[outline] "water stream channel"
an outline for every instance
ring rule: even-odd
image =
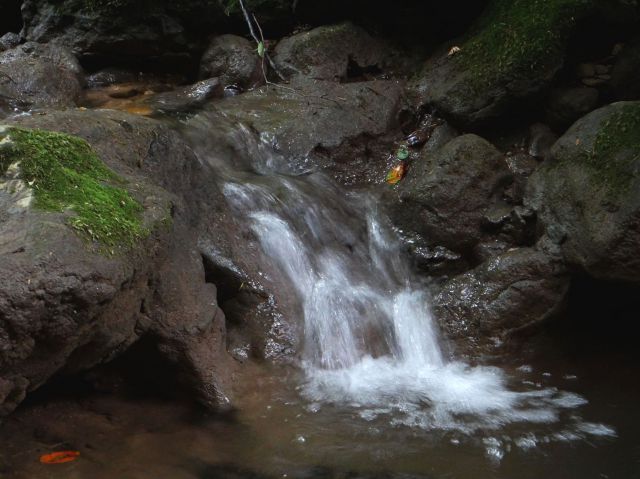
[[[236,379],[237,412],[227,417],[201,416],[182,406],[159,399],[141,398],[129,401],[94,393],[69,406],[69,397],[34,406],[50,411],[52,424],[74,422],[84,425],[69,441],[69,446],[82,447],[84,460],[64,467],[46,468],[32,460],[49,443],[38,431],[19,427],[22,421],[29,424],[29,407],[18,413],[2,434],[12,436],[4,478],[169,478],[173,479],[280,478],[616,478],[640,477],[640,452],[634,437],[639,432],[638,387],[633,378],[638,365],[609,350],[575,350],[569,338],[550,348],[548,338],[537,338],[513,356],[481,365],[460,361],[441,335],[429,307],[430,284],[415,275],[387,218],[371,192],[342,190],[320,173],[287,175],[286,161],[242,125],[229,125],[230,133],[247,153],[241,162],[245,167],[216,158],[207,145],[207,114],[182,122],[200,159],[219,163],[221,191],[240,221],[245,222],[258,238],[264,254],[286,279],[286,288],[303,315],[304,344],[299,358],[288,364],[249,366]]]

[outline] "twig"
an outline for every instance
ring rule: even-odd
[[[249,13],[244,4],[244,0],[239,0],[239,4],[243,13],[246,22],[249,28],[250,33],[257,45],[264,44],[264,37],[261,28],[254,15],[253,19],[253,23]],[[265,49],[262,59],[263,74],[267,83],[270,83],[267,78],[266,71],[264,67],[264,60],[265,56],[271,67],[281,80],[285,81],[285,77],[281,74],[273,61]],[[260,37],[258,37],[255,31],[253,24],[255,22],[260,32]]]

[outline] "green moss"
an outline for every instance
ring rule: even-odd
[[[12,144],[11,148],[0,151],[0,172],[4,173],[11,164],[18,162],[21,178],[29,184],[34,191],[35,207],[46,211],[73,212],[68,221],[71,227],[86,237],[108,247],[129,246],[148,234],[141,221],[142,206],[122,187],[124,181],[104,165],[88,143],[77,137],[55,132],[17,128],[11,128],[9,134]]]
[[[640,103],[635,103],[622,106],[619,110],[603,123],[599,132],[595,139],[592,150],[586,154],[584,160],[586,165],[597,170],[596,178],[616,190],[625,189],[630,186],[634,173],[634,165],[640,161]]]
[[[476,24],[471,34],[462,46],[461,52],[453,58],[472,73],[472,81],[478,88],[515,80],[534,74],[539,77],[539,71],[553,68],[563,56],[568,37],[579,18],[593,6],[594,0],[493,0]]]

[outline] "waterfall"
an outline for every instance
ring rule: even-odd
[[[472,366],[447,358],[443,353],[436,323],[430,311],[428,288],[424,281],[414,275],[388,219],[378,210],[376,198],[367,193],[345,191],[321,173],[293,176],[286,174],[286,159],[277,155],[247,130],[236,126],[234,132],[254,176],[243,174],[235,179],[230,168],[222,175],[224,196],[240,217],[247,221],[261,244],[264,254],[284,274],[304,316],[304,347],[301,364],[307,380],[300,390],[313,411],[328,405],[353,408],[365,421],[386,416],[391,424],[429,429],[454,430],[470,433],[479,429],[497,429],[511,423],[552,423],[569,416],[565,412],[587,403],[581,396],[554,388],[528,387],[517,384],[498,367]],[[614,433],[603,426],[606,435]]]

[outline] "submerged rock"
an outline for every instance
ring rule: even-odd
[[[640,281],[640,259],[637,254],[640,248],[640,102],[619,102],[597,110],[578,121],[552,148],[552,158],[534,173],[530,179],[525,202],[537,211],[541,225],[549,235],[561,244],[562,252],[569,263],[583,269],[594,277],[607,280]]]
[[[210,42],[203,55],[200,64],[200,78],[205,79],[217,77],[223,86],[237,85],[245,89],[251,88],[263,80],[262,75],[261,60],[254,45],[248,39],[235,35],[228,34],[216,37]]]
[[[80,95],[84,79],[83,71],[74,55],[68,50],[62,47],[29,42],[7,51],[0,53],[0,95],[29,105],[33,107],[61,107],[74,106]]]
[[[372,37],[363,29],[351,23],[343,23],[335,25],[319,27],[284,39],[277,44],[274,54],[274,60],[278,68],[287,75],[295,75],[300,74],[319,80],[344,80],[351,76],[357,77],[366,72],[380,71],[388,62],[389,56],[389,50],[385,45]]]

